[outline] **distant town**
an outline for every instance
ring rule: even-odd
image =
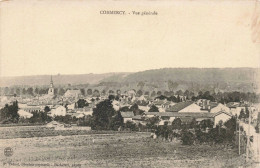
[[[141,81],[137,83],[138,90],[134,89],[123,90],[123,86],[118,89],[107,89],[99,90],[96,88],[88,88],[88,85],[70,85],[66,88],[60,87],[56,88],[52,76],[49,76],[49,88],[39,87],[2,87],[0,107],[0,126],[5,130],[1,134],[4,139],[15,138],[45,137],[63,135],[76,135],[97,134],[101,131],[106,134],[113,130],[113,134],[129,132],[134,133],[132,136],[140,132],[144,136],[150,133],[150,138],[155,139],[161,139],[162,141],[179,142],[184,145],[207,144],[227,144],[239,149],[239,154],[246,154],[247,157],[259,157],[258,143],[260,120],[260,113],[259,94],[252,92],[241,92],[237,91],[227,92],[223,92],[216,90],[195,92],[188,90],[176,90],[178,83],[170,80],[167,82],[168,90],[144,90],[146,82]],[[251,139],[250,145],[247,143]]]
[[[65,117],[69,117],[71,121],[68,120],[66,124],[73,124],[91,126],[90,119],[98,104],[109,100],[114,111],[119,112],[123,119],[123,123],[131,122],[133,124],[140,125],[147,125],[147,119],[153,117],[159,117],[158,125],[165,125],[163,124],[171,125],[174,120],[178,118],[184,123],[189,124],[194,118],[197,124],[204,120],[209,120],[213,122],[215,127],[220,121],[225,122],[233,116],[243,118],[247,115],[249,110],[252,112],[252,120],[255,125],[259,127],[259,123],[257,123],[257,118],[259,110],[259,96],[254,93],[242,93],[238,92],[220,93],[210,93],[210,91],[194,93],[188,90],[184,91],[180,90],[175,91],[171,90],[162,92],[162,91],[152,92],[141,90],[134,90],[134,89],[122,92],[119,90],[101,90],[103,91],[82,88],[80,89],[67,89],[59,88],[59,90],[55,89],[55,82],[50,75],[50,84],[48,89],[31,88],[13,90],[11,95],[9,94],[2,94],[1,99],[1,109],[3,109],[14,102],[18,103],[18,109],[19,118],[16,120],[10,120],[3,115],[1,115],[1,122],[4,123],[16,122],[35,123],[39,123],[38,119],[34,117],[34,114],[39,113],[45,113],[53,119],[60,119],[59,116]],[[169,82],[168,85],[175,85],[177,84]],[[145,85],[142,81],[137,85]],[[169,88],[174,88],[174,86],[169,86]],[[48,121],[39,121],[43,123]]]

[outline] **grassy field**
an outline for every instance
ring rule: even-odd
[[[230,167],[228,168],[243,166],[244,161],[243,157],[237,155],[236,149],[225,149],[221,146],[210,146],[204,145],[188,146],[184,146],[177,142],[168,142],[149,138],[150,133],[115,133],[109,132],[104,134],[75,135],[71,136],[61,136],[39,137],[27,138],[5,139],[0,139],[0,151],[4,151],[5,147],[11,147],[14,152],[12,156],[8,157],[4,155],[4,152],[0,152],[1,164],[5,167],[34,167],[119,167],[199,167]]]
[[[53,128],[48,128],[45,126],[17,126],[13,127],[0,127],[0,139],[4,139],[21,138],[43,137],[54,136],[61,136],[80,135],[99,134],[106,134],[111,133],[116,134],[120,132],[114,131],[91,131],[87,129],[80,129],[85,127],[75,127],[75,129],[71,130],[70,129],[70,128],[63,130],[56,130]],[[130,132],[128,131],[123,131],[126,132]]]

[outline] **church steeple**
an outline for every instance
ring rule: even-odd
[[[53,88],[53,83],[52,74],[51,76],[50,87]]]
[[[48,91],[48,95],[52,95],[53,97],[54,93],[54,89],[52,76],[51,75],[50,87]]]

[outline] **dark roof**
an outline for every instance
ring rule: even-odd
[[[169,112],[145,112],[146,115],[150,115],[161,116],[178,117],[208,117],[212,116],[212,114],[207,112],[195,113],[185,113]]]
[[[122,117],[125,118],[130,118],[134,117],[134,114],[131,110],[130,112],[121,112]]]
[[[216,113],[212,113],[213,118],[214,117],[222,113],[224,113],[232,117],[232,114],[229,113],[225,111],[220,111]]]
[[[165,103],[165,101],[164,100],[160,100],[158,101],[154,101],[153,104],[156,105],[161,105]]]
[[[181,102],[174,105],[165,111],[174,112],[178,112],[183,109],[192,104],[194,103],[191,101],[187,101],[185,102]]]
[[[243,107],[248,107],[248,104],[240,102],[230,102],[225,105],[230,108]]]
[[[224,113],[230,116],[232,116],[232,115],[224,111],[219,111],[221,112],[213,113],[206,112],[190,113],[185,113],[169,112],[145,112],[146,115],[165,116],[172,117],[182,117],[199,118],[212,118],[222,113]]]
[[[140,115],[135,115],[137,116],[133,116],[132,119],[135,120],[142,120],[142,116]]]

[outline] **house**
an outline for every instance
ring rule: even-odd
[[[114,109],[116,110],[116,111],[120,109],[120,105],[119,101],[113,100],[112,104]]]
[[[216,102],[212,102],[206,99],[200,99],[203,100],[202,103],[197,103],[199,102],[195,103],[200,106],[202,110],[205,110],[210,111],[211,109],[216,107],[217,105],[218,107],[218,103]]]
[[[144,117],[141,115],[137,115],[132,117],[132,121],[137,124],[140,124],[145,125],[146,123]]]
[[[85,115],[82,113],[75,113],[71,115],[72,119],[74,117],[79,118],[83,118]]]
[[[195,118],[197,122],[208,119],[212,120],[214,122],[214,126],[216,126],[219,122],[221,119],[223,122],[223,123],[230,119],[232,116],[231,114],[224,111],[220,111],[216,113],[212,113],[206,112],[208,113],[202,112],[198,112],[196,113],[192,112],[182,113],[164,112],[165,113],[157,112],[145,112],[145,116],[148,117],[150,117],[159,116],[160,120],[161,120],[159,124],[159,125],[163,125],[164,123],[165,122],[172,123],[173,120],[177,118],[180,118],[183,123],[188,123],[190,122]]]
[[[197,104],[202,107],[204,105],[206,105],[210,103],[210,100],[204,99],[199,99],[196,101],[196,105]]]
[[[200,106],[191,101],[187,101],[185,102],[181,102],[174,105],[167,109],[166,108],[166,112],[171,112],[186,113],[194,113],[209,112],[206,110],[202,110]]]
[[[76,113],[81,114],[88,115],[92,115],[93,111],[93,109],[89,107],[85,107],[83,108],[79,108],[75,109]]]
[[[214,120],[214,128],[218,123],[219,125],[220,120],[221,121],[224,123],[229,120],[232,116],[230,113],[224,111],[220,111],[220,112],[215,113],[214,112],[212,116]]]
[[[134,118],[134,113],[131,111],[127,112],[121,112],[121,116],[123,117],[124,124],[125,123],[128,121],[132,121],[133,116]]]
[[[75,108],[75,103],[73,103],[68,105],[67,104],[67,108],[70,110],[74,110]]]
[[[24,108],[22,108],[22,109],[27,112],[31,113],[36,112],[41,112],[42,110],[40,106],[28,106]]]
[[[136,99],[139,101],[146,101],[147,100],[144,95],[141,96]]]
[[[162,108],[167,109],[175,105],[176,103],[169,101],[165,102],[162,106]]]
[[[151,118],[159,115],[157,114],[160,112],[144,112],[146,118]]]
[[[238,116],[240,115],[241,110],[242,110],[246,111],[247,105],[244,104],[239,102],[230,102],[225,105],[230,109],[231,114],[235,116],[235,115]]]
[[[224,112],[230,113],[230,109],[226,106],[220,103],[218,103],[217,106],[210,108],[210,113],[216,113],[220,111],[226,111]]]
[[[21,109],[18,111],[19,116],[22,118],[30,118],[34,115],[30,113]]]
[[[138,107],[139,109],[144,111],[147,112],[149,111],[150,107],[148,105],[144,106],[140,106],[140,104]]]
[[[164,100],[160,100],[158,99],[152,103],[158,108],[159,112],[165,112],[166,108],[165,110],[164,104],[168,101],[166,99]],[[151,107],[151,104],[150,105]]]
[[[51,116],[65,116],[66,114],[66,108],[64,106],[60,106],[55,109],[52,109],[51,112]]]

